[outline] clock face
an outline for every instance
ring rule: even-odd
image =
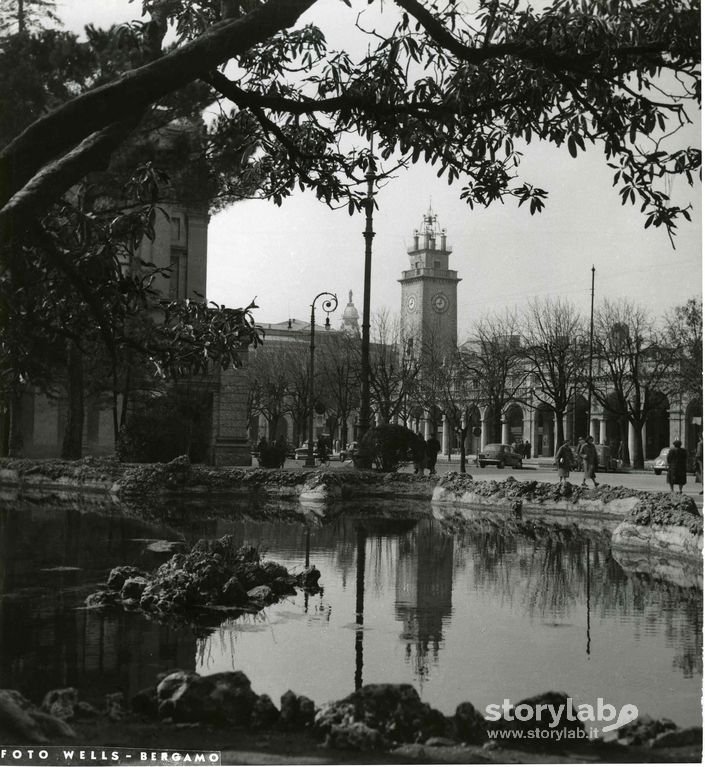
[[[409,311],[412,312],[415,310],[416,304],[416,296],[414,295],[410,295],[407,301],[407,306]]]
[[[442,293],[438,293],[433,296],[431,303],[434,310],[439,313],[442,313],[448,310],[449,306],[449,301],[446,295]]]

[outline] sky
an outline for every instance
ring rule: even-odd
[[[380,311],[400,312],[400,273],[410,265],[406,250],[429,205],[433,208],[453,250],[449,267],[458,271],[458,330],[461,341],[483,315],[523,306],[534,297],[562,297],[570,300],[587,315],[590,309],[591,267],[595,266],[595,300],[625,298],[645,306],[657,317],[702,291],[701,189],[677,180],[670,191],[675,200],[694,202],[693,223],[681,222],[674,250],[664,229],[644,229],[644,218],[635,207],[621,205],[617,190],[610,185],[613,172],[605,164],[597,148],[572,159],[568,152],[534,142],[526,150],[521,170],[524,179],[549,191],[546,210],[532,217],[526,206],[496,203],[489,208],[470,209],[460,198],[461,184],[450,186],[423,162],[401,172],[378,192],[374,224],[371,306],[373,316]],[[258,299],[257,322],[281,322],[288,318],[309,319],[311,301],[321,290],[336,293],[341,304],[331,320],[336,327],[350,291],[361,315],[364,259],[364,214],[347,215],[347,210],[331,210],[309,193],[296,193],[279,208],[266,201],[243,201],[212,217],[209,230],[207,298],[234,308]],[[103,25],[139,17],[140,0],[63,0],[57,7],[67,29],[79,31],[86,22]],[[360,7],[351,9],[337,0],[325,0],[303,19],[320,23],[332,47],[354,48],[358,43],[348,37]],[[699,143],[700,124],[693,126],[689,141]]]

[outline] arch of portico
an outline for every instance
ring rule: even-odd
[[[664,446],[668,446],[672,441],[670,437],[671,427],[670,420],[671,416],[669,398],[659,392],[654,394],[655,406],[648,414],[644,430],[644,458],[648,460],[656,457]],[[680,408],[676,408],[678,412],[674,415],[678,417],[680,413]]]
[[[684,425],[682,437],[686,448],[690,453],[694,453],[697,445],[698,439],[703,430],[703,405],[701,400],[697,398],[693,398],[688,401],[684,409]]]
[[[555,414],[548,405],[542,404],[537,407],[534,416],[534,428],[531,437],[532,451],[532,455],[538,457],[549,457],[554,455],[555,449]]]
[[[524,411],[521,405],[513,403],[506,408],[502,422],[502,443],[511,445],[516,442],[523,442],[524,436]]]

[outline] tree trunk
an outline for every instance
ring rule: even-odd
[[[564,429],[563,418],[564,412],[554,411],[556,427],[555,434],[554,456],[556,452],[558,447],[562,445],[565,439],[564,434]]]
[[[466,438],[469,426],[464,427],[466,428],[461,427],[459,432],[460,436],[460,473],[465,474],[466,472]]]
[[[24,443],[22,429],[23,394],[22,387],[19,380],[15,379],[12,384],[9,401],[8,426],[8,434],[7,455],[10,457],[21,457],[23,452],[23,447]]]
[[[62,444],[61,457],[68,460],[75,460],[82,458],[82,443],[84,420],[83,362],[82,353],[74,341],[69,341],[67,353],[67,375],[68,415]]]
[[[629,441],[628,437],[629,433],[629,422],[625,420],[624,422],[620,422],[620,432],[622,436],[623,451],[624,457],[624,466],[631,466],[631,459],[632,459],[629,448]]]
[[[642,436],[642,425],[637,424],[633,424],[635,432],[634,455],[630,456],[632,463],[632,467],[636,469],[643,469],[644,465],[643,434]]]

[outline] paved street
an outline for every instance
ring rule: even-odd
[[[479,468],[469,461],[467,468],[468,473],[478,480],[502,480],[512,475],[519,480],[536,480],[544,482],[557,482],[557,472],[547,467],[539,467],[535,461],[524,462],[524,469],[505,468],[500,470],[493,466]],[[598,483],[656,492],[669,492],[665,474],[657,476],[651,471],[629,471],[631,472],[598,473]],[[699,494],[703,486],[695,483],[694,474],[688,474],[688,482],[684,489],[684,493],[694,498],[699,508],[703,507],[703,496]],[[455,460],[439,459],[436,472],[440,475],[459,470],[459,461]],[[329,470],[352,470],[351,462],[341,462],[334,460],[326,464]],[[304,462],[287,459],[285,469],[304,469]],[[571,475],[571,481],[579,484],[582,480],[582,474],[574,471]],[[401,470],[409,473],[414,470],[410,465]]]

